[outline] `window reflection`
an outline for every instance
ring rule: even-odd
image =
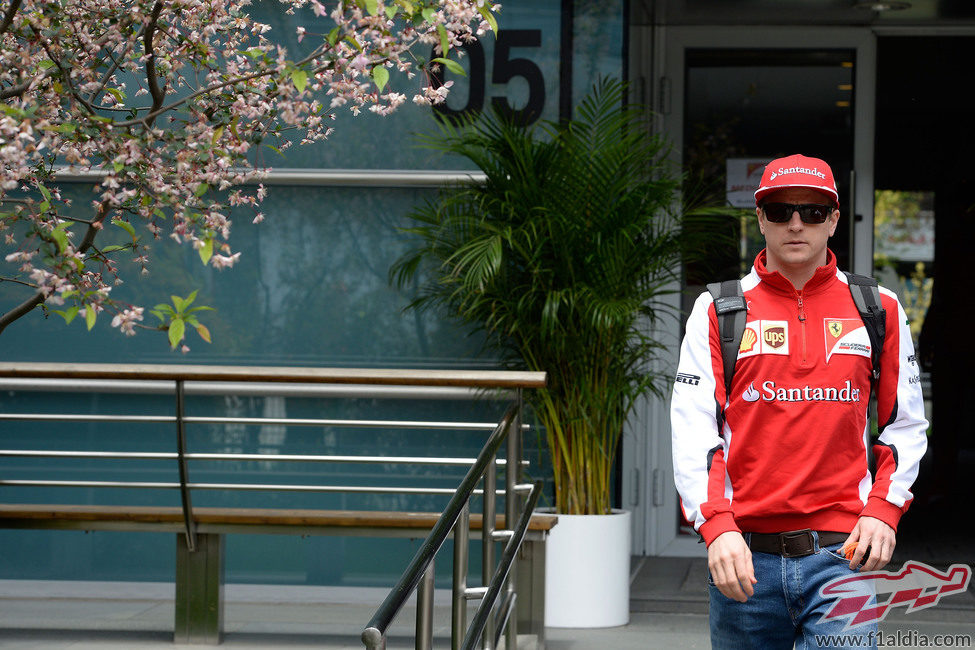
[[[874,267],[876,275],[881,284],[896,292],[910,321],[911,331],[916,347],[930,306],[933,288],[934,234],[934,192],[877,190],[875,196],[874,245]]]

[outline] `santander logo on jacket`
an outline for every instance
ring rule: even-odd
[[[767,401],[782,401],[787,402],[818,401],[860,402],[860,389],[852,387],[852,382],[847,380],[843,387],[812,387],[808,385],[801,388],[791,388],[777,387],[773,380],[767,380],[761,384],[761,391],[757,390],[753,382],[742,394],[740,398],[746,402],[755,402],[761,399]]]
[[[766,270],[763,251],[742,283],[748,311],[730,392],[726,396],[717,320],[711,297],[706,291],[698,298],[687,323],[672,400],[673,443],[675,474],[684,514],[708,543],[724,531],[781,532],[805,528],[849,532],[862,514],[876,517],[895,527],[912,499],[910,489],[926,446],[926,428],[916,362],[906,317],[893,292],[880,288],[887,329],[877,387],[879,440],[869,441],[867,411],[871,389],[871,344],[843,274],[836,269],[835,256],[829,251],[827,262],[799,292],[782,275]],[[868,467],[868,445],[876,460],[876,474],[872,477]],[[719,416],[724,416],[722,431],[718,431]],[[695,377],[694,384],[680,377]]]

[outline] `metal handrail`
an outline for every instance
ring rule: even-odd
[[[387,464],[421,464],[469,467],[477,458],[402,456],[319,455],[271,454],[221,453],[186,453],[185,458],[193,460],[276,461]],[[126,458],[172,460],[179,456],[176,452],[67,451],[42,450],[0,449],[0,457],[96,458],[107,458],[122,459]],[[498,458],[495,463],[502,466],[508,462],[505,458]],[[522,459],[521,466],[527,466],[528,462]]]
[[[141,415],[8,413],[1,413],[0,421],[124,422],[157,423],[171,424],[181,421],[187,424],[243,424],[297,426],[323,426],[365,428],[391,428],[481,431],[492,431],[497,423],[417,421],[298,418],[189,416]]]
[[[170,482],[105,481],[23,479],[0,479],[0,486],[43,487],[123,488],[146,489],[180,489],[185,488],[195,490],[313,492],[330,493],[441,495],[453,495],[456,491],[451,488],[420,488],[400,486],[357,486],[333,485],[271,484],[224,483]],[[502,490],[495,490],[495,496],[501,496],[506,493]],[[482,495],[484,491],[476,490],[472,494]]]
[[[497,568],[462,643],[462,650],[473,650],[487,628],[493,608],[505,586],[518,552],[525,538],[532,515],[542,490],[542,481],[537,481],[533,485],[526,505],[511,536],[506,544]],[[515,605],[516,596],[510,591],[502,607],[502,621],[507,621]],[[495,648],[499,643],[504,625],[497,627],[493,640]]]
[[[354,399],[454,400],[487,399],[510,402],[516,397],[513,389],[497,389],[469,388],[461,386],[435,386],[328,384],[249,382],[186,381],[185,390],[187,395],[216,395],[265,396]],[[168,380],[134,380],[51,378],[18,378],[0,377],[0,390],[22,391],[39,390],[50,392],[84,392],[158,394],[172,395],[174,390],[173,382]]]
[[[465,509],[469,507],[469,501],[471,494],[503,442],[510,426],[517,416],[519,404],[510,407],[478,456],[477,461],[467,473],[443,512],[437,523],[425,539],[401,577],[364,629],[361,636],[363,642],[369,650],[378,650],[385,647],[385,637],[388,627],[417,587],[434,558]]]

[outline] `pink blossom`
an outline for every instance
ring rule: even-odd
[[[286,12],[330,16],[339,31],[334,45],[297,27],[301,51],[292,53],[270,38],[274,33],[246,13],[250,0],[186,0],[161,4],[157,22],[151,3],[116,0],[24,0],[16,5],[0,46],[0,85],[7,93],[0,119],[0,212],[7,214],[1,222],[5,274],[25,284],[25,301],[34,295],[52,304],[71,304],[86,314],[109,309],[116,314],[112,324],[130,336],[143,308],[119,303],[111,299],[111,288],[120,282],[120,259],[132,259],[143,274],[149,272],[149,248],[142,242],[164,236],[199,247],[210,241],[220,251],[208,258],[214,268],[231,268],[241,257],[229,247],[231,206],[253,205],[257,224],[265,218],[259,207],[268,191],[260,182],[267,170],[252,166],[252,143],[299,128],[302,143],[320,142],[332,134],[336,108],[390,115],[407,100],[405,94],[377,89],[370,72],[379,64],[409,81],[420,72],[409,49],[440,43],[440,29],[445,29],[453,58],[461,54],[453,50],[486,29],[480,7],[496,10],[485,0],[421,0],[411,3],[380,2],[376,16],[347,0],[283,0]],[[104,172],[96,194],[72,208],[49,183],[45,170],[67,162],[77,172]],[[419,105],[443,102],[451,83],[438,88],[422,87],[412,96]],[[122,249],[101,243],[101,232],[111,233]],[[67,216],[82,220],[53,231]],[[437,9],[426,21],[420,13],[429,5]],[[68,67],[67,76],[55,72],[52,62]],[[91,117],[91,107],[104,107],[98,120]],[[399,12],[394,20],[386,15],[386,8]],[[0,332],[8,324],[0,313]]]
[[[213,267],[218,269],[231,268],[239,259],[241,254],[239,252],[229,256],[216,254],[212,256],[210,262]]]
[[[122,333],[128,336],[135,335],[135,323],[143,320],[143,314],[144,308],[140,307],[135,307],[130,309],[126,309],[116,314],[111,323],[112,327],[118,327]]]

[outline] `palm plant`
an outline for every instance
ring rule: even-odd
[[[390,277],[402,287],[432,271],[412,306],[437,306],[486,334],[487,343],[510,364],[548,372],[550,385],[528,397],[546,433],[553,463],[556,512],[572,514],[606,514],[611,510],[611,476],[625,421],[640,395],[661,390],[662,381],[647,369],[662,344],[648,334],[661,313],[659,300],[679,272],[682,243],[676,206],[680,182],[665,161],[666,147],[660,138],[651,134],[646,110],[624,103],[624,85],[616,80],[601,80],[578,108],[575,120],[524,128],[496,114],[458,125],[444,124],[439,136],[426,139],[427,146],[467,158],[487,176],[485,182],[444,187],[437,198],[412,212],[419,244],[393,266]]]

